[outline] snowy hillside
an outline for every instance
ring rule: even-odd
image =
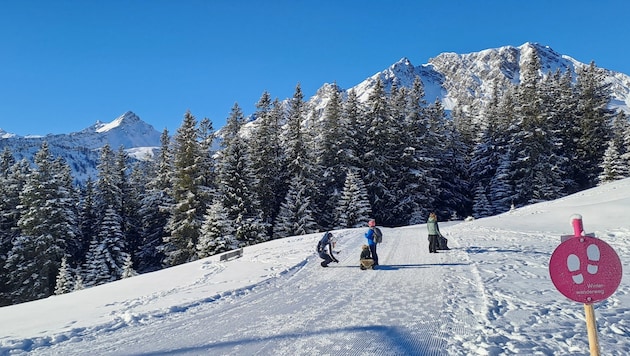
[[[319,234],[285,238],[245,248],[243,257],[224,262],[218,256],[72,293],[0,309],[0,354],[83,355],[87,350],[96,355],[254,355],[589,355],[589,348],[583,306],[566,298],[558,292],[550,280],[548,262],[562,235],[573,234],[569,218],[576,213],[583,215],[585,232],[592,232],[615,249],[623,264],[623,278],[617,291],[607,300],[594,304],[602,355],[630,355],[630,222],[626,216],[630,206],[630,178],[557,200],[529,206],[494,217],[468,222],[441,222],[441,230],[448,237],[451,250],[433,254],[428,253],[425,225],[389,229],[383,227],[384,241],[379,247],[381,266],[376,270],[361,271],[357,266],[365,228],[335,231],[340,240],[337,246],[340,263],[323,270],[314,251]]]

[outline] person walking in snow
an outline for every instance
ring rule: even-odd
[[[317,251],[319,255],[324,261],[320,262],[322,267],[327,267],[332,262],[340,262],[334,257],[333,252],[334,245],[336,244],[336,239],[331,232],[326,232],[322,238],[318,243],[317,247]]]
[[[368,223],[369,230],[365,233],[365,237],[367,240],[367,244],[369,248],[372,258],[374,262],[374,267],[379,265],[377,252],[376,233],[375,234],[376,225],[375,220],[371,219]]]
[[[428,235],[429,245],[429,249],[430,253],[437,253],[437,249],[440,249],[440,238],[446,240],[440,233],[437,219],[437,215],[433,212],[431,212],[428,219],[427,224]],[[445,245],[444,249],[448,249]]]

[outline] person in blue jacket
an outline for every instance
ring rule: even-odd
[[[365,238],[367,239],[367,244],[369,248],[372,258],[374,261],[374,266],[378,266],[379,265],[377,252],[377,244],[375,240],[375,228],[376,224],[374,219],[371,219],[368,223],[369,228],[368,230],[365,234]]]
[[[319,255],[324,261],[320,262],[322,267],[327,267],[332,262],[340,262],[334,257],[333,252],[333,248],[336,242],[336,239],[331,232],[326,232],[322,238],[318,243],[317,247],[317,251]]]

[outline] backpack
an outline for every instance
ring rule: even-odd
[[[382,233],[379,228],[375,227],[374,230],[374,241],[377,243],[382,243]]]
[[[317,248],[317,252],[319,253],[323,252],[324,248],[324,244],[323,246],[322,241],[321,239],[318,243]]]
[[[329,241],[329,239],[325,239],[326,236],[327,238],[330,234],[330,232],[326,232],[324,235],[324,236],[318,243],[317,248],[317,252],[320,253],[324,251],[326,246],[326,243],[324,243],[324,240]]]

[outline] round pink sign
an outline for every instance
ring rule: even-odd
[[[590,304],[604,300],[614,293],[620,284],[622,276],[622,266],[619,257],[610,245],[598,238],[587,236],[575,236],[561,243],[552,254],[549,265],[549,271],[553,284],[562,294],[573,301]]]

